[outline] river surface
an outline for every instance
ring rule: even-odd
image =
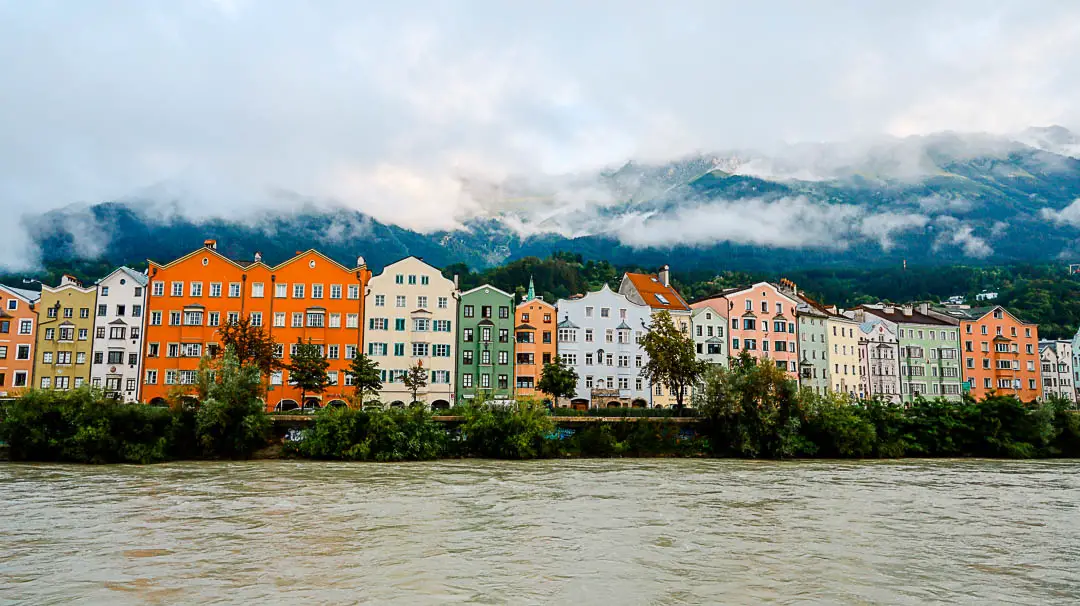
[[[187,463],[145,466],[0,465],[0,603],[362,603],[381,604],[472,603],[639,604],[795,602],[830,603],[1080,603],[1080,462],[917,461],[883,462],[739,462],[716,460],[584,460],[525,462],[467,461],[397,464],[355,464],[308,462]]]

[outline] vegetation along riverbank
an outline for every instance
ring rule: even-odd
[[[330,408],[317,412],[303,428],[274,432],[272,417],[263,411],[259,369],[241,364],[229,353],[200,373],[198,400],[179,400],[169,407],[114,403],[88,387],[67,392],[33,391],[0,406],[0,442],[6,443],[11,460],[95,463],[150,463],[183,459],[247,458],[278,443],[277,456],[332,460],[385,461],[429,460],[447,457],[518,459],[567,457],[670,456],[764,458],[820,457],[825,458],[970,457],[1026,458],[1080,456],[1080,417],[1065,400],[1027,403],[1003,395],[958,402],[924,399],[906,407],[875,400],[855,401],[838,395],[822,396],[799,388],[774,366],[743,357],[727,368],[713,368],[706,374],[691,409],[676,411],[642,411],[649,421],[634,416],[595,423],[558,422],[556,415],[575,414],[564,410],[551,411],[537,402],[525,400],[512,405],[477,402],[451,410],[448,418],[436,418],[423,406],[401,409]]]

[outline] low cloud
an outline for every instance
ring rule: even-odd
[[[933,246],[935,251],[951,246],[958,247],[965,256],[977,259],[987,258],[993,254],[993,249],[984,238],[975,234],[975,228],[954,217],[942,216],[935,219],[934,226],[939,232]],[[990,231],[993,232],[997,229],[997,225]]]
[[[1040,210],[1040,216],[1044,219],[1060,226],[1070,226],[1075,227],[1080,226],[1080,198],[1078,198],[1061,210],[1056,210],[1048,208],[1044,208]]]

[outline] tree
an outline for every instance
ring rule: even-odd
[[[379,364],[363,353],[358,348],[349,366],[345,371],[353,380],[360,407],[363,407],[364,395],[375,394],[384,387],[380,377]]]
[[[202,367],[199,372],[206,375],[199,382],[207,387],[207,399],[200,405],[196,414],[195,436],[207,455],[243,457],[265,444],[269,434],[270,422],[260,397],[262,393],[260,370],[255,365],[242,365],[231,347],[226,347],[223,356],[211,367]]]
[[[301,404],[305,404],[307,392],[322,393],[329,384],[330,380],[327,370],[330,364],[324,357],[320,346],[312,343],[304,343],[298,337],[295,352],[291,357],[291,362],[288,366],[290,383],[300,388],[302,393]]]
[[[418,391],[427,386],[428,373],[427,369],[423,368],[421,361],[417,361],[417,363],[409,368],[406,372],[402,380],[406,387],[412,394],[412,399],[411,403],[416,403]]]
[[[215,357],[230,346],[241,365],[254,365],[262,372],[264,376],[268,376],[272,369],[280,365],[274,354],[276,345],[272,337],[260,326],[253,326],[249,318],[227,321],[219,330],[221,337],[221,347]]]
[[[544,364],[537,387],[538,390],[551,396],[556,399],[560,398],[573,398],[576,394],[578,376],[575,370],[567,365],[560,356],[556,356],[553,361]]]
[[[652,383],[666,386],[676,396],[676,408],[682,409],[686,392],[696,384],[704,372],[706,364],[697,359],[693,339],[677,328],[668,310],[662,310],[654,316],[646,334],[642,338],[642,347],[648,355],[648,360],[642,370],[640,375]]]

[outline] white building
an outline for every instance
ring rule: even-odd
[[[857,312],[849,312],[864,322],[859,325],[859,352],[858,356],[860,368],[860,397],[868,399],[876,398],[897,404],[901,401],[900,350],[895,325],[885,320]]]
[[[727,325],[727,319],[711,307],[702,307],[693,310],[691,325],[692,334],[698,359],[707,363],[724,366],[728,366],[728,353],[725,332]]]
[[[416,257],[410,256],[385,267],[381,273],[372,277],[368,284],[365,303],[366,323],[364,334],[364,351],[380,366],[383,385],[378,397],[382,405],[403,406],[411,401],[412,394],[401,381],[407,369],[419,362],[428,370],[428,385],[417,393],[417,399],[434,408],[445,408],[454,404],[454,372],[455,368],[458,292],[455,282],[444,277],[439,270]]]
[[[557,305],[559,321],[557,325],[558,356],[578,373],[577,393],[570,403],[576,407],[649,407],[653,405],[649,383],[639,374],[648,358],[639,344],[651,315],[651,306],[636,303],[612,290],[605,284],[601,289],[577,298],[559,300]]]
[[[91,370],[91,384],[104,390],[107,396],[127,402],[139,402],[145,299],[148,280],[146,275],[126,267],[121,267],[97,282],[97,288]]]
[[[1039,341],[1041,367],[1042,389],[1042,395],[1043,399],[1056,395],[1075,403],[1076,399],[1073,360],[1074,352],[1072,342],[1065,340],[1056,340],[1052,341]]]

